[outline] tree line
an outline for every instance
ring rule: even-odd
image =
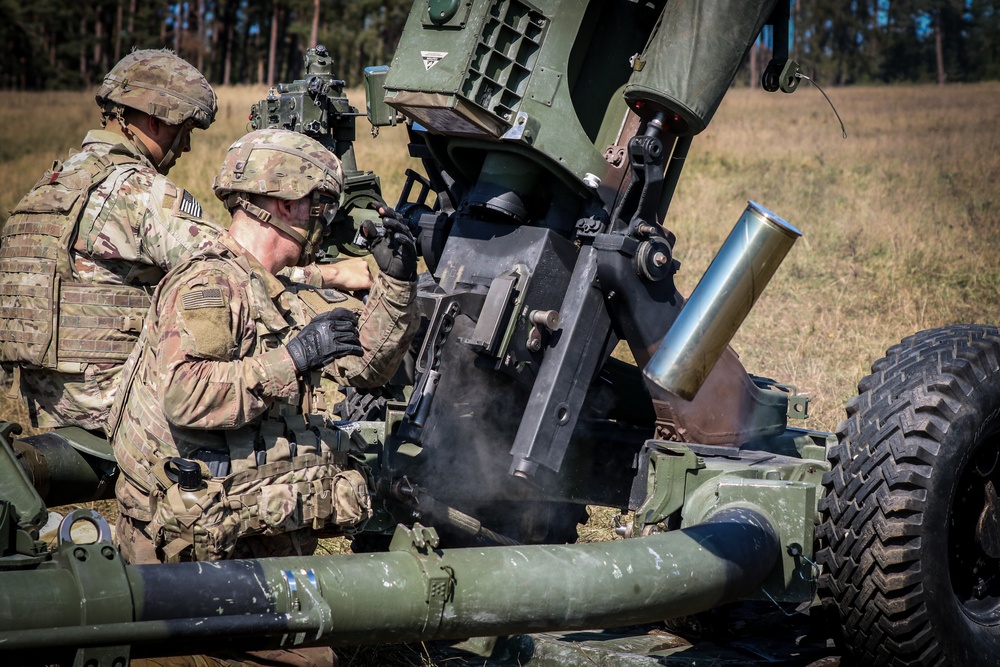
[[[199,68],[215,84],[272,84],[300,77],[304,50],[319,42],[333,53],[338,75],[352,85],[359,83],[364,66],[389,63],[412,0],[149,0],[0,0],[0,88],[24,90],[66,89],[93,86],[131,48],[170,48]],[[1000,0],[792,0],[792,56],[814,80],[827,84],[970,81],[1000,78]],[[769,57],[767,34],[754,49],[740,80],[753,86]]]
[[[96,85],[113,65],[133,48],[169,48],[197,67],[214,84],[270,84],[292,80],[301,74],[303,52],[312,45],[324,44],[333,55],[341,77],[353,84],[360,80],[364,66],[389,63],[411,4],[411,0],[103,0],[31,0],[0,0],[0,42],[4,60],[0,69],[0,86],[7,89],[36,90],[78,88]]]
[[[796,1],[792,9],[793,24],[799,26],[792,55],[819,81],[837,85],[856,83],[934,82],[941,83],[1000,79],[1000,0],[818,0],[800,2]]]

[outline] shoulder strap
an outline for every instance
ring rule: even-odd
[[[122,180],[145,167],[128,156],[114,154],[96,155],[102,166],[100,171],[94,174],[89,191],[93,191],[113,175],[118,175]],[[81,210],[76,226],[76,233],[70,241],[70,248],[77,238],[87,238],[92,232],[98,217],[93,216],[86,218]]]

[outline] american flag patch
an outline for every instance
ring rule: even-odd
[[[191,310],[203,308],[221,308],[225,306],[221,288],[216,287],[214,288],[207,288],[186,293],[182,296],[182,302],[184,310]]]
[[[188,191],[184,190],[179,206],[180,211],[194,217],[202,217],[202,208],[197,200]]]

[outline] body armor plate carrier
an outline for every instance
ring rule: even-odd
[[[60,370],[60,363],[101,362],[123,363],[135,344],[150,300],[146,290],[133,286],[82,282],[77,279],[70,251],[76,240],[78,228],[93,190],[117,170],[112,157],[83,152],[70,158],[73,167],[64,171],[57,162],[18,204],[0,234],[0,361],[30,367]]]

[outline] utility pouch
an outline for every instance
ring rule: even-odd
[[[196,491],[183,490],[169,470],[171,459],[159,459],[151,470],[155,483],[150,495],[150,502],[152,518],[148,529],[156,547],[162,550],[165,562],[178,562],[182,560],[211,561],[225,559],[232,553],[239,535],[240,523],[236,514],[230,509],[222,483],[211,478],[208,468],[203,462],[198,462],[202,475],[202,487]]]
[[[372,515],[371,483],[363,464],[354,460],[344,451],[339,451],[341,432],[321,425],[322,419],[290,417],[282,429],[272,423],[261,429],[262,446],[226,478],[213,478],[208,462],[195,459],[202,470],[203,488],[195,492],[185,491],[171,478],[169,460],[159,460],[151,471],[155,484],[150,496],[153,519],[150,525],[150,534],[169,562],[183,559],[216,560],[227,558],[232,552],[239,538],[256,535],[271,536],[295,531],[307,527],[317,530],[334,528],[337,533],[347,534],[359,530]]]
[[[258,502],[258,513],[264,525],[264,534],[276,534],[292,532],[302,527],[302,515],[299,492],[296,484],[271,484],[261,487]]]
[[[333,481],[334,495],[334,514],[331,522],[346,532],[361,527],[372,516],[372,508],[369,481],[359,470],[349,469],[336,474]]]

